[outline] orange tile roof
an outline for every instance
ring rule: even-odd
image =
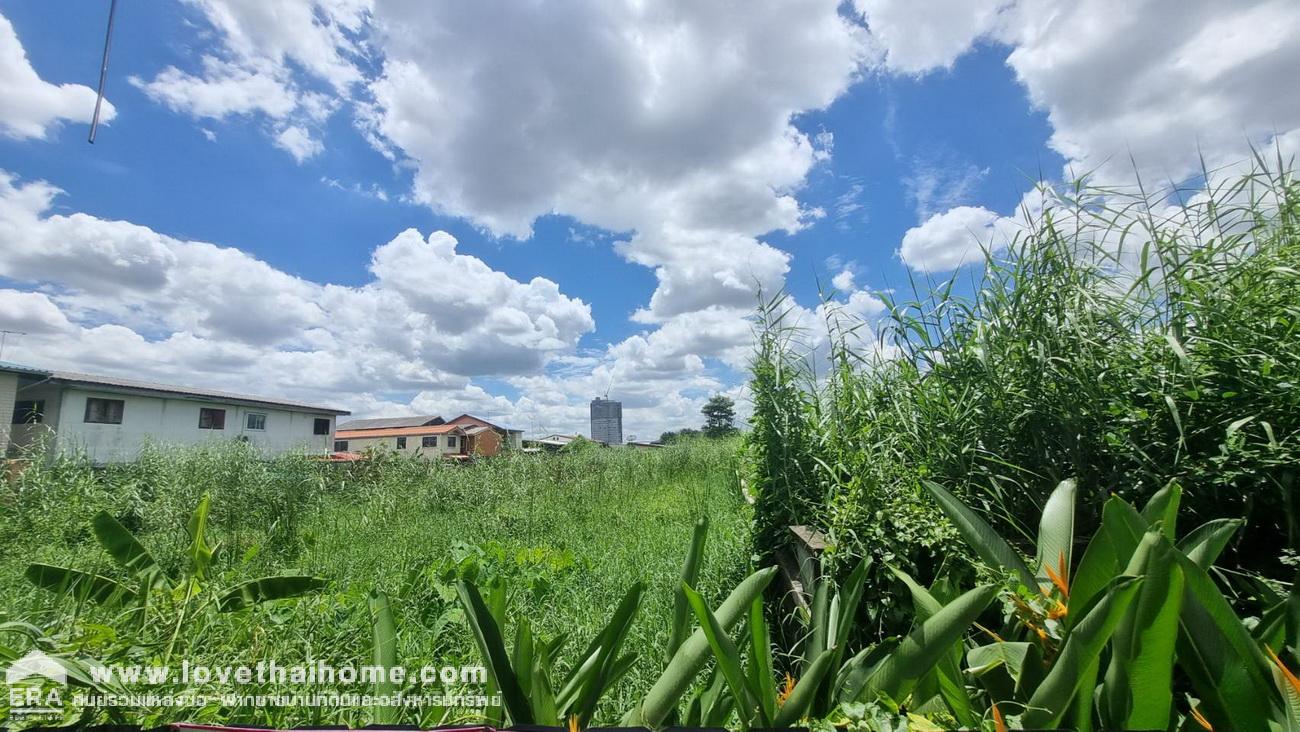
[[[418,436],[454,433],[460,434],[464,431],[459,425],[447,424],[410,427],[352,430],[337,430],[334,437],[340,440],[373,438],[378,437]]]

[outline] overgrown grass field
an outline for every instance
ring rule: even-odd
[[[0,622],[19,619],[36,624],[59,646],[72,646],[104,662],[233,664],[272,659],[287,665],[318,659],[339,665],[371,663],[372,639],[367,594],[375,589],[388,593],[398,625],[398,658],[405,667],[481,663],[456,599],[455,580],[506,581],[510,617],[527,617],[540,638],[568,633],[571,654],[593,638],[633,582],[646,582],[648,591],[624,647],[641,658],[603,703],[609,723],[639,696],[663,667],[674,594],[695,521],[705,515],[711,524],[699,587],[710,599],[734,585],[749,564],[748,509],[738,491],[735,441],[699,441],[652,451],[597,449],[562,455],[509,455],[464,466],[389,458],[355,465],[332,465],[294,456],[267,460],[237,443],[206,449],[152,449],[137,463],[98,469],[74,458],[32,467],[3,489],[0,507]],[[121,574],[92,535],[89,519],[102,509],[131,529],[166,571],[183,573],[190,538],[185,523],[205,492],[210,495],[209,543],[221,542],[213,573],[226,582],[293,571],[324,578],[330,584],[320,593],[231,613],[207,611],[183,619],[159,612],[138,628],[114,611],[61,599],[28,583],[22,573],[31,561],[68,566],[109,576]],[[372,721],[365,710],[213,710],[153,710],[131,716],[136,724],[181,719],[287,725],[323,723],[362,725]],[[402,722],[438,722],[440,709],[403,713]]]

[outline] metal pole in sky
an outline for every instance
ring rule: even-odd
[[[108,64],[109,60],[117,0],[111,0],[98,86],[95,107],[89,134],[88,142],[94,144],[99,121],[105,89]]]

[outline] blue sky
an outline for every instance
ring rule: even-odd
[[[586,400],[605,389],[628,404],[626,431],[645,436],[698,423],[698,406],[713,392],[742,397],[749,311],[757,288],[786,288],[809,318],[833,280],[844,308],[869,320],[880,315],[874,291],[907,285],[909,274],[945,278],[1013,226],[1017,207],[1039,179],[1056,184],[1073,168],[1118,182],[1138,168],[1177,180],[1192,172],[1203,153],[1216,165],[1234,165],[1251,143],[1296,144],[1300,110],[1268,86],[1298,61],[1293,3],[1138,2],[1119,14],[1102,2],[796,2],[742,9],[743,4],[487,3],[466,7],[392,0],[286,0],[275,14],[248,0],[120,4],[107,90],[112,112],[93,147],[85,140],[108,2],[0,2],[0,150],[0,328],[25,331],[4,357],[41,365],[217,385],[340,405],[362,415],[476,412],[532,431],[585,431]],[[1205,33],[1213,28],[1270,29],[1250,36]]]

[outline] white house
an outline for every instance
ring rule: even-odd
[[[10,457],[22,456],[41,443],[52,453],[83,452],[98,464],[133,460],[147,441],[162,445],[195,445],[212,440],[235,439],[251,442],[271,455],[297,451],[325,455],[332,449],[336,417],[350,413],[343,410],[289,401],[111,377],[38,369],[0,361],[0,452]]]

